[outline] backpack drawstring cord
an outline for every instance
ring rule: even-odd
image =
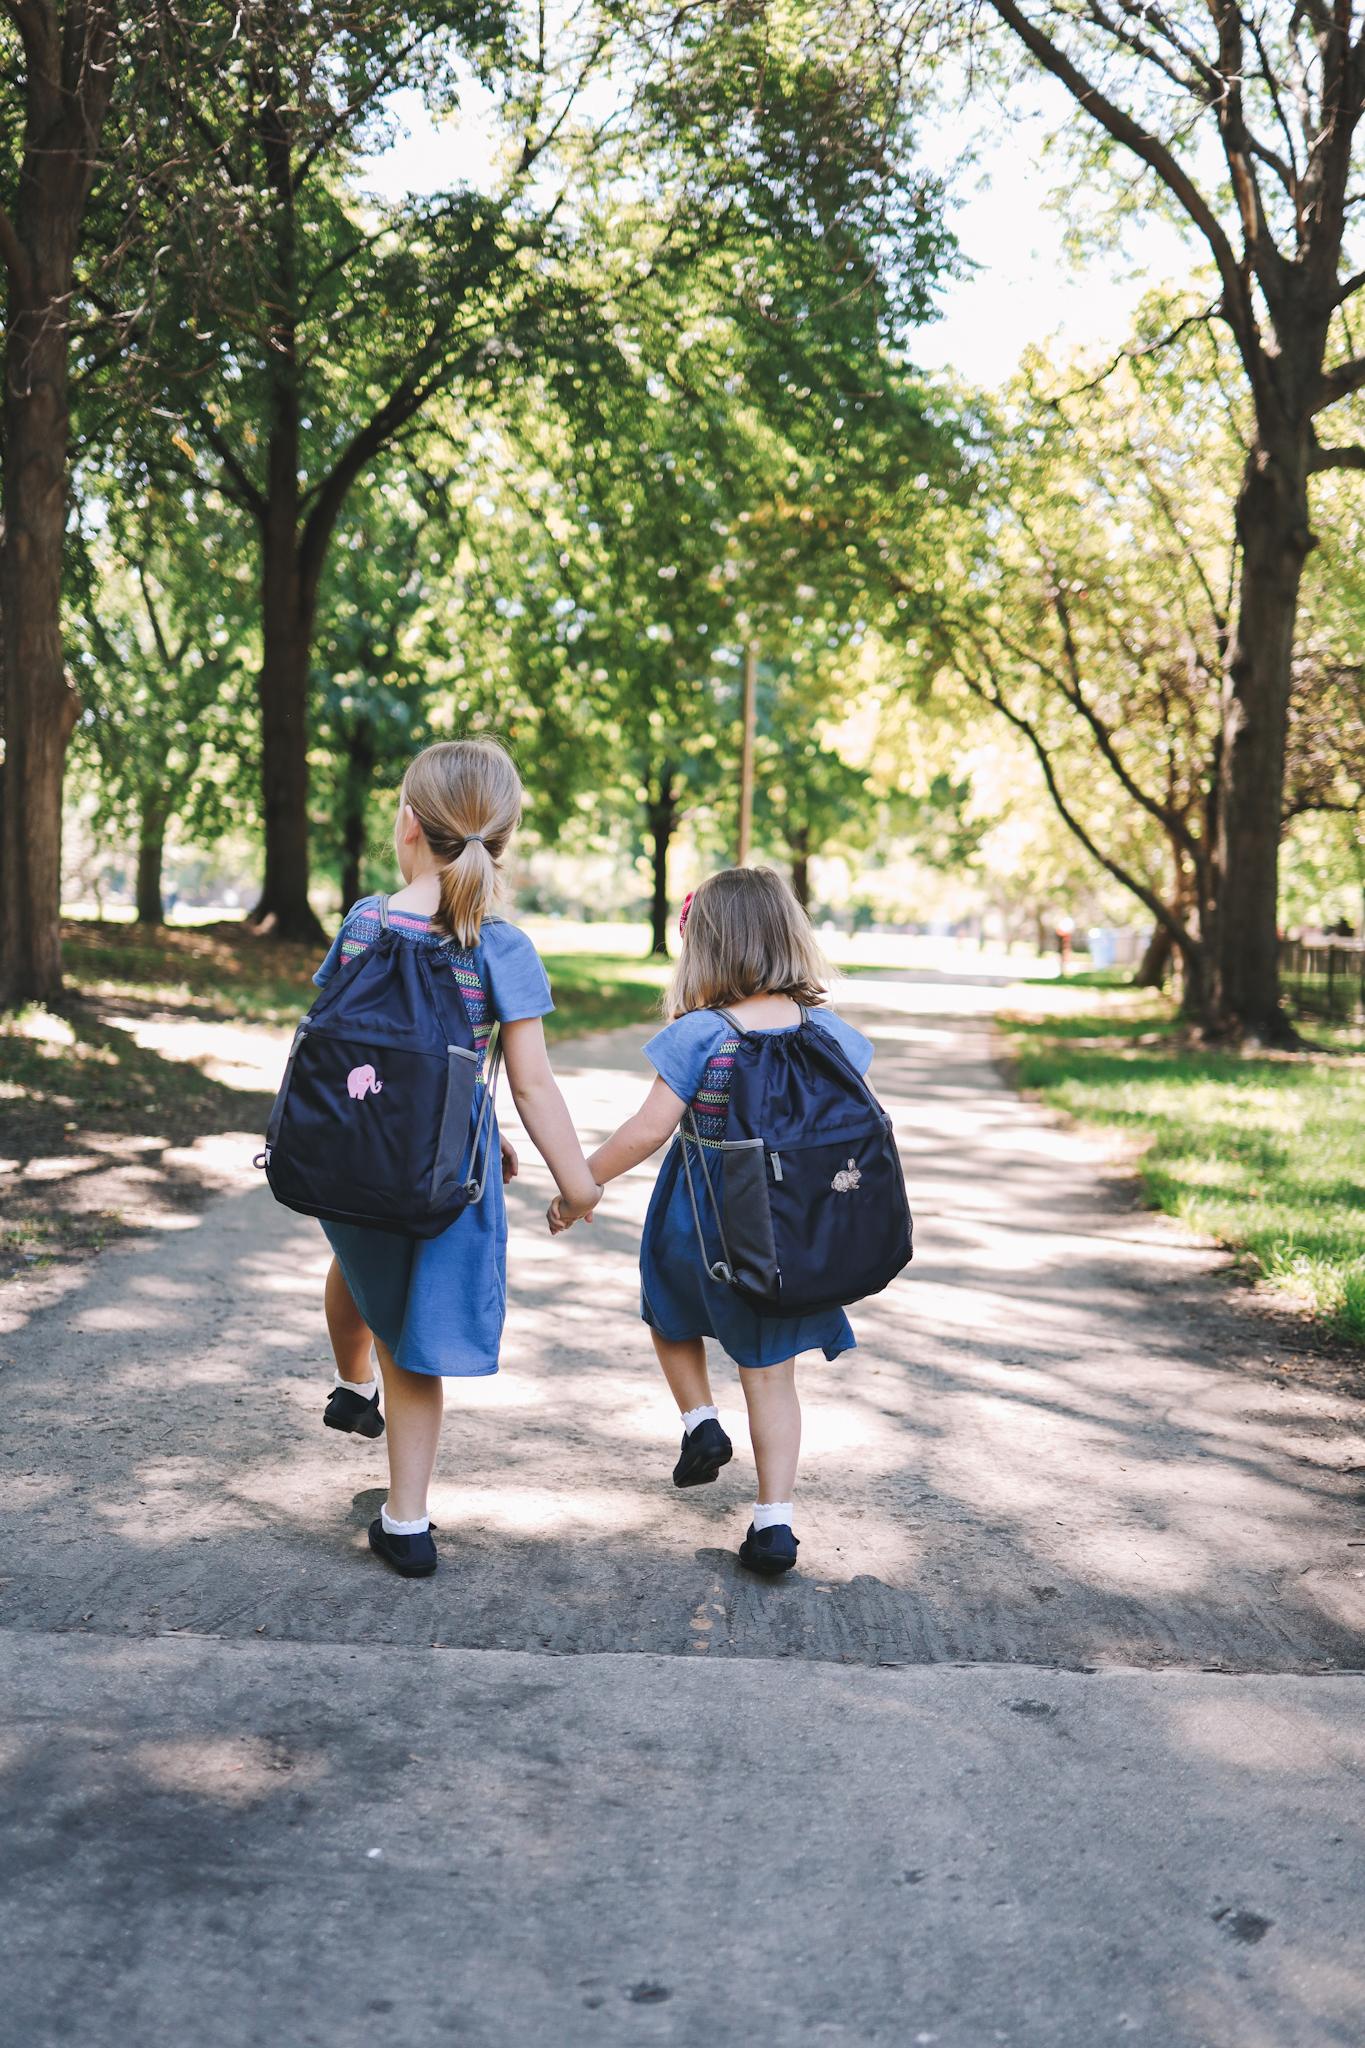
[[[723,1258],[713,1264],[708,1260],[703,1227],[693,1183],[688,1151],[688,1135],[686,1129],[680,1129],[679,1136],[683,1169],[699,1247],[710,1277],[727,1284],[734,1285],[734,1273],[720,1208],[705,1161],[694,1112],[689,1105],[683,1121],[691,1126],[691,1136],[697,1147],[697,1159],[716,1222]]]

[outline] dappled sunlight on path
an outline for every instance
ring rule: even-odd
[[[774,1586],[736,1566],[753,1480],[734,1370],[718,1359],[715,1382],[737,1455],[716,1486],[679,1496],[669,1481],[679,1431],[637,1312],[635,1257],[652,1167],[613,1187],[598,1219],[551,1243],[541,1217],[550,1186],[530,1152],[510,1197],[512,1310],[500,1376],[451,1384],[434,1502],[443,1564],[433,1581],[399,1582],[370,1558],[364,1532],[384,1495],[384,1449],[327,1433],[322,1233],[271,1203],[241,1141],[230,1194],[178,1228],[0,1292],[0,1373],[13,1471],[0,1503],[9,1575],[0,1585],[10,1704],[0,1735],[16,1879],[4,1902],[22,2038],[45,2039],[46,2015],[80,2013],[93,2048],[132,2038],[238,2048],[247,2041],[521,2042],[578,2048],[750,2040],[1079,2048],[1130,2037],[1177,2048],[1355,2048],[1365,1981],[1352,1941],[1363,1859],[1357,1809],[1365,1635],[1365,1537],[1358,1411],[1308,1373],[1212,1253],[1140,1209],[1092,1142],[1009,1092],[993,1064],[989,986],[914,974],[847,984],[841,1003],[878,1038],[877,1080],[903,1138],[919,1247],[911,1275],[854,1313],[860,1349],[801,1367],[808,1445],[799,1498],[800,1569]],[[634,1033],[571,1044],[557,1060],[586,1138],[632,1109],[647,1079]],[[776,1885],[800,1941],[769,1940]]]
[[[1355,1411],[1339,1399],[1290,1384],[1270,1325],[1220,1277],[1220,1260],[1136,1206],[1091,1142],[1002,1085],[974,986],[912,976],[847,982],[840,1004],[878,1037],[876,1080],[901,1132],[918,1227],[910,1276],[853,1314],[859,1350],[802,1365],[807,1447],[800,1503],[801,1571],[779,1588],[753,1583],[734,1565],[753,1478],[734,1370],[718,1359],[715,1386],[738,1456],[716,1486],[680,1496],[668,1482],[678,1429],[638,1315],[635,1254],[653,1166],[614,1186],[596,1220],[552,1243],[540,1222],[550,1185],[528,1147],[512,1198],[511,1310],[500,1376],[451,1384],[434,1504],[445,1564],[429,1587],[397,1586],[364,1555],[364,1528],[383,1494],[383,1448],[332,1438],[319,1427],[328,1374],[320,1301],[326,1251],[316,1227],[277,1208],[241,1161],[238,1192],[170,1239],[122,1250],[1,1304],[11,1413],[24,1424],[28,1471],[3,1504],[38,1540],[41,1570],[3,1592],[8,1621],[27,1627],[252,1633],[316,1640],[818,1658],[873,1663],[1018,1660],[1316,1670],[1365,1665],[1365,1574]],[[556,1060],[586,1141],[633,1108],[647,1077],[634,1032],[567,1045]]]

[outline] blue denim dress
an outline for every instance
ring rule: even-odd
[[[765,1367],[817,1348],[831,1359],[857,1343],[843,1309],[789,1317],[762,1316],[707,1270],[721,1251],[715,1220],[701,1200],[703,1229],[708,1235],[707,1258],[703,1260],[683,1174],[680,1132],[669,1146],[649,1206],[640,1250],[642,1319],[670,1342],[712,1335],[741,1367]],[[725,1132],[731,1074],[738,1041],[724,1018],[709,1009],[685,1014],[654,1036],[643,1049],[646,1057],[671,1090],[691,1106],[718,1199],[725,1156],[717,1147]],[[873,1054],[872,1044],[831,1010],[810,1011],[810,1020],[830,1034],[859,1073],[867,1073]]]
[[[399,1365],[413,1372],[444,1376],[486,1376],[496,1373],[506,1306],[506,1208],[497,1159],[498,1132],[493,1119],[492,1164],[481,1201],[465,1210],[438,1238],[419,1241],[353,1224],[322,1224],[359,1311]],[[445,946],[470,1016],[480,1060],[480,1085],[492,1025],[543,1015],[554,1009],[548,979],[531,940],[515,926],[500,918],[486,919],[477,946],[457,951],[426,919],[390,909],[389,927],[416,945]],[[381,933],[377,897],[364,898],[349,913],[313,981],[323,987],[339,967],[373,944]]]

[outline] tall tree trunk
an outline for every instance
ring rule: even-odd
[[[654,955],[667,956],[669,909],[668,880],[668,852],[677,821],[676,771],[672,762],[664,761],[652,781],[646,809],[647,825],[651,843],[652,883],[651,914],[652,951]]]
[[[60,993],[61,810],[66,751],[78,707],[65,670],[61,632],[62,560],[67,488],[69,319],[76,251],[115,71],[119,24],[103,0],[61,19],[54,8],[34,0],[19,24],[24,43],[23,84],[6,86],[16,100],[22,91],[24,130],[13,209],[0,218],[6,314],[0,430],[4,452],[0,576],[0,727],[6,754],[0,777],[0,1006],[50,998]]]
[[[810,831],[808,825],[792,829],[790,836],[792,855],[791,874],[793,891],[802,909],[808,912],[810,901],[809,851],[810,845]]]
[[[1159,920],[1133,976],[1133,987],[1161,989],[1166,986],[1173,968],[1179,970],[1182,998],[1187,995],[1191,985],[1191,977],[1186,965],[1187,948],[1178,947],[1171,928]],[[1204,918],[1197,900],[1198,890],[1184,847],[1173,839],[1170,848],[1173,879],[1168,908],[1195,941],[1201,940],[1204,929]],[[1203,975],[1195,975],[1194,980],[1202,985]]]
[[[160,794],[144,794],[140,807],[135,899],[137,924],[158,927],[164,922],[164,906],[162,880],[166,809]]]
[[[343,911],[355,904],[362,895],[362,867],[365,844],[364,818],[362,813],[348,812],[342,822],[342,858],[340,872],[340,889]]]
[[[1171,927],[1159,924],[1153,930],[1134,972],[1134,988],[1139,989],[1163,989],[1171,972],[1171,955],[1175,950],[1175,941],[1171,936]]]
[[[316,943],[325,936],[309,902],[308,753],[308,698],[315,597],[300,570],[297,420],[291,416],[294,398],[291,388],[277,408],[277,431],[272,435],[268,500],[261,526],[262,659],[257,681],[261,723],[261,782],[264,849],[263,889],[248,921],[283,938]]]
[[[1170,971],[1174,946],[1172,935],[1166,924],[1158,923],[1155,927],[1133,976],[1133,986],[1140,988],[1160,989],[1165,987]]]
[[[249,921],[287,939],[317,943],[325,936],[309,902],[308,761],[309,670],[320,562],[311,548],[305,572],[300,477],[302,398],[298,358],[296,310],[298,304],[296,192],[288,118],[269,94],[258,117],[267,176],[276,196],[271,218],[277,314],[270,327],[270,418],[265,499],[260,518],[262,553],[262,660],[259,675],[264,866],[262,892]]]
[[[58,246],[25,305],[12,305],[4,361],[3,543],[0,547],[0,677],[5,756],[0,803],[0,1007],[56,997],[61,987],[60,924],[62,799],[66,751],[78,705],[66,673],[61,636],[61,600],[68,430],[66,296],[71,279],[69,252]]]
[[[375,764],[375,750],[368,727],[360,726],[350,736],[347,751],[347,765],[342,794],[341,841],[341,892],[343,909],[350,907],[361,897],[363,884],[363,864],[367,841],[367,819],[368,801]]]
[[[1252,449],[1235,511],[1241,559],[1237,614],[1224,684],[1216,865],[1218,883],[1210,936],[1209,1014],[1213,1028],[1255,1041],[1280,1042],[1292,1036],[1280,1005],[1278,965],[1278,872],[1287,728],[1298,595],[1304,562],[1312,544],[1307,503],[1307,448],[1286,435],[1278,447]]]

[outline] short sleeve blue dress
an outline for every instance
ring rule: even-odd
[[[706,1260],[701,1255],[681,1165],[681,1131],[669,1146],[649,1205],[641,1246],[641,1313],[644,1321],[670,1342],[712,1335],[737,1365],[760,1368],[785,1361],[806,1350],[819,1349],[830,1359],[857,1344],[843,1309],[789,1317],[761,1316],[707,1269],[722,1254],[713,1216],[702,1214],[708,1240]],[[726,1019],[713,1010],[698,1010],[675,1020],[646,1044],[644,1054],[670,1089],[692,1108],[718,1197],[725,1156],[718,1148],[725,1135],[731,1073],[739,1043]],[[860,1074],[868,1072],[874,1049],[865,1037],[828,1008],[810,1011],[810,1021],[830,1034]]]
[[[480,1202],[468,1208],[436,1239],[415,1240],[361,1226],[326,1222],[324,1229],[359,1311],[399,1365],[413,1372],[444,1376],[486,1376],[497,1372],[506,1301],[506,1210],[500,1174],[496,1169],[497,1123],[493,1124],[494,1165]],[[504,1024],[549,1013],[553,1007],[549,983],[532,941],[514,925],[500,918],[486,918],[477,945],[459,951],[426,919],[390,908],[389,928],[416,945],[444,946],[470,1015],[479,1056],[479,1085],[483,1086],[485,1057],[494,1019]],[[339,967],[376,942],[381,929],[377,896],[363,899],[349,913],[313,981],[323,987]]]

